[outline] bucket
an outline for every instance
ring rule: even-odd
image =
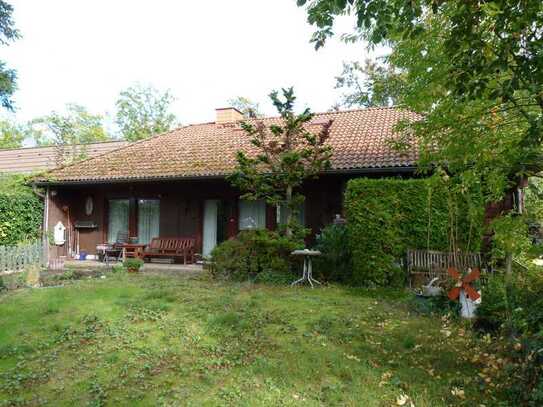
[[[83,251],[82,250],[79,254],[79,260],[86,260],[87,256],[87,252]]]

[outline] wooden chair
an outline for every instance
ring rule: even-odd
[[[192,237],[155,237],[143,252],[143,258],[145,262],[153,258],[171,258],[174,260],[183,258],[183,264],[192,264],[195,260],[195,245],[196,239]]]

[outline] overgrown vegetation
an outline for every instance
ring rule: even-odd
[[[352,284],[353,265],[352,262],[352,249],[350,243],[349,234],[346,225],[332,224],[323,228],[316,238],[315,249],[321,252],[321,256],[315,258],[313,262],[315,269],[314,271],[318,279],[323,281],[338,282],[346,284]]]
[[[543,403],[543,275],[540,268],[532,267],[529,271],[510,275],[498,275],[492,276],[483,288],[482,296],[483,300],[477,311],[476,329],[491,333],[495,338],[501,337],[506,339],[506,345],[502,346],[501,341],[496,341],[496,352],[508,354],[501,372],[504,380],[509,380],[509,386],[504,389],[504,395],[515,405],[541,406]]]
[[[43,211],[43,203],[41,199],[33,193],[32,189],[24,184],[25,177],[16,175],[14,176],[0,175],[0,245],[13,245],[23,242],[40,238],[40,231],[42,223]]]
[[[261,280],[266,279],[274,281],[283,281],[292,277],[290,259],[290,253],[294,250],[303,247],[303,242],[294,240],[273,231],[263,230],[254,230],[250,231],[243,231],[234,239],[223,242],[212,250],[213,273],[217,277],[223,279],[230,279],[240,281],[257,278]]]
[[[356,179],[349,181],[346,192],[345,205],[350,244],[353,256],[353,283],[359,285],[399,285],[405,282],[405,275],[401,263],[407,249],[455,250],[459,248],[468,251],[478,249],[482,235],[482,210],[480,204],[474,196],[466,198],[452,190],[438,177],[426,179]]]
[[[258,406],[281,405],[323,405],[368,406],[395,405],[402,395],[419,407],[497,405],[494,371],[483,361],[486,345],[473,336],[460,325],[447,319],[417,316],[406,307],[404,294],[396,291],[349,289],[331,286],[316,290],[304,290],[276,287],[121,273],[99,279],[74,281],[65,287],[10,292],[0,297],[0,405],[243,405]],[[481,355],[481,360],[473,360],[474,355]]]

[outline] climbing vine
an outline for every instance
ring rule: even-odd
[[[474,251],[479,249],[482,235],[483,203],[459,187],[450,184],[442,177],[435,176],[427,179],[357,179],[349,181],[345,197],[345,204],[351,248],[353,253],[353,283],[363,285],[372,284],[381,285],[402,283],[405,277],[400,263],[407,249],[454,250]]]
[[[12,245],[26,241],[36,239],[40,237],[40,229],[42,224],[43,208],[42,200],[38,196],[33,193],[31,188],[24,183],[24,177],[20,176],[0,176],[0,245]]]

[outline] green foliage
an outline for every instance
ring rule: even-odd
[[[249,155],[243,151],[237,151],[237,168],[228,179],[232,184],[240,189],[245,193],[244,198],[251,199],[264,199],[270,204],[284,207],[287,212],[286,222],[287,226],[286,232],[290,236],[296,223],[295,216],[305,198],[295,189],[300,187],[305,179],[316,176],[322,171],[330,167],[331,147],[326,144],[332,122],[324,123],[317,134],[308,131],[304,126],[312,120],[314,116],[307,107],[299,116],[294,113],[294,104],[296,99],[293,88],[282,90],[283,101],[276,90],[269,95],[281,118],[281,123],[266,126],[263,121],[257,120],[253,122],[242,122],[241,126],[257,151],[255,155]]]
[[[424,166],[442,166],[465,184],[478,185],[488,201],[499,201],[510,187],[515,185],[521,176],[530,176],[542,170],[543,112],[543,66],[541,62],[541,34],[543,27],[543,16],[540,0],[475,2],[420,0],[406,2],[402,0],[358,0],[346,1],[326,0],[298,0],[299,5],[307,5],[309,23],[318,26],[313,40],[318,48],[334,33],[333,26],[336,16],[349,14],[355,17],[357,29],[352,35],[344,37],[347,41],[366,40],[370,47],[384,45],[390,47],[391,52],[386,58],[391,69],[402,74],[404,80],[397,99],[400,104],[422,115],[420,121],[403,126],[401,137],[407,141],[414,137],[423,151],[420,162]],[[374,86],[382,83],[379,77]]]
[[[15,70],[7,68],[6,63],[0,60],[0,104],[5,108],[12,111],[15,109],[11,97],[16,89],[16,83],[17,75]],[[12,18],[14,9],[10,4],[2,0],[0,2],[0,45],[6,45],[19,38],[19,34],[18,30],[14,28],[14,22]]]
[[[142,260],[138,258],[128,258],[123,261],[123,267],[129,270],[139,271],[139,270],[144,264],[143,260]]]
[[[229,106],[233,107],[243,114],[247,119],[262,117],[263,115],[260,109],[259,103],[254,102],[250,99],[242,96],[238,96],[228,100]]]
[[[509,253],[517,257],[522,255],[530,249],[530,241],[528,235],[528,227],[524,217],[509,215],[494,220],[491,225],[494,232],[492,254],[494,259],[503,259]]]
[[[352,283],[352,275],[353,269],[351,245],[349,243],[349,235],[347,227],[343,225],[332,224],[325,227],[321,231],[316,237],[315,249],[320,251],[322,255],[315,258],[314,262],[315,268],[315,273],[319,279],[326,281],[334,281],[348,284]]]
[[[121,92],[116,103],[117,111],[116,118],[116,122],[124,139],[128,141],[135,141],[168,131],[175,125],[177,120],[175,115],[169,111],[174,98],[169,91],[162,92],[150,86],[144,86],[140,84],[136,84],[122,91]]]
[[[12,245],[26,241],[40,238],[40,231],[42,223],[43,211],[43,204],[40,198],[33,193],[30,187],[24,185],[24,177],[20,176],[0,176],[0,245]]]
[[[20,148],[25,138],[31,135],[31,132],[28,126],[19,124],[12,121],[4,119],[5,120],[0,120],[0,149],[16,148]]]
[[[520,273],[515,273],[509,276],[499,275],[492,276],[482,290],[482,302],[477,311],[476,327],[481,330],[508,338],[509,342],[507,353],[509,362],[504,368],[504,373],[508,379],[508,384],[504,391],[508,399],[515,405],[540,406],[543,400],[543,344],[543,298],[541,294],[543,290],[543,273],[540,269],[532,268],[528,272]]]
[[[458,248],[468,251],[476,250],[479,246],[482,234],[482,216],[478,200],[471,201],[452,191],[437,177],[426,179],[370,179],[360,178],[349,181],[345,196],[345,204],[350,243],[353,255],[353,283],[359,285],[377,285],[400,284],[404,282],[405,276],[400,266],[400,261],[405,255],[407,248],[417,249],[448,250]]]
[[[272,231],[264,230],[253,230],[249,231],[243,231],[234,239],[228,240],[215,247],[211,254],[213,265],[213,272],[216,277],[225,279],[242,280],[258,277],[261,281],[279,279],[278,274],[288,274],[290,270],[290,254],[293,250],[303,247],[303,243],[295,241]]]
[[[383,106],[388,106],[397,104],[403,82],[401,74],[395,71],[393,67],[385,64],[379,64],[370,60],[366,60],[364,66],[355,61],[347,63],[343,61],[343,71],[336,79],[335,89],[345,89],[340,105],[347,107],[360,106],[364,107]]]
[[[102,115],[89,113],[85,107],[77,104],[67,104],[65,113],[52,112],[48,115],[32,120],[30,126],[30,134],[39,146],[55,146],[55,160],[57,165],[65,165],[87,157],[86,149],[86,145],[90,143],[106,141],[111,139],[104,127],[103,123],[104,119]]]

